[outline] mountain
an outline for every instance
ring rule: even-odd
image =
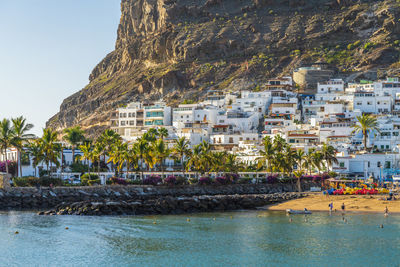
[[[400,66],[400,0],[383,0],[379,1],[363,0],[354,1],[350,0],[121,0],[121,17],[116,40],[115,50],[108,54],[94,69],[90,75],[90,82],[87,86],[63,101],[59,112],[47,122],[47,126],[58,130],[78,124],[93,134],[107,126],[110,111],[131,101],[149,99],[157,100],[163,98],[170,103],[177,104],[185,99],[192,100],[200,99],[210,89],[237,90],[241,88],[255,89],[269,78],[291,73],[293,69],[307,63],[324,62],[332,65],[338,72],[349,73],[376,70],[386,73],[388,69],[398,70]]]

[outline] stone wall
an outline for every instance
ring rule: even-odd
[[[176,186],[172,187],[162,186],[104,186],[82,187],[72,187],[42,188],[39,190],[36,188],[11,188],[8,190],[0,190],[0,210],[20,209],[31,210],[36,210],[53,209],[59,205],[79,202],[126,201],[140,201],[165,197],[183,197],[204,196],[227,195],[251,195],[270,194],[296,191],[296,185],[288,184],[245,184],[247,185],[235,184],[237,185],[213,186]],[[303,184],[303,190],[309,190],[310,186],[316,186],[312,183]]]

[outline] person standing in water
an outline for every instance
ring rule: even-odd
[[[341,206],[342,213],[346,212],[345,211],[345,205],[343,202]]]
[[[387,216],[388,216],[389,211],[387,206],[385,207],[385,211],[384,215]]]
[[[332,202],[328,205],[329,207],[330,213],[332,213],[333,207],[333,202]]]

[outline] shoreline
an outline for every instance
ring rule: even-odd
[[[310,211],[315,212],[329,212],[328,204],[333,203],[334,208],[333,209],[332,214],[342,214],[341,207],[342,203],[346,204],[344,214],[351,214],[353,213],[357,214],[364,213],[370,214],[374,213],[377,214],[384,214],[385,209],[387,206],[390,214],[400,214],[400,200],[388,200],[382,199],[387,197],[387,195],[351,195],[329,196],[318,194],[309,194],[302,199],[291,200],[276,204],[268,205],[265,210],[274,211],[286,211],[287,209],[302,210],[305,208]]]

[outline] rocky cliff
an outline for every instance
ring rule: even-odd
[[[90,82],[85,88],[64,100],[58,113],[48,121],[47,126],[58,130],[78,124],[89,130],[93,133],[107,125],[110,111],[133,100],[163,98],[171,103],[178,103],[185,99],[200,99],[209,88],[236,90],[240,87],[249,89],[256,88],[268,78],[282,74],[287,74],[300,65],[320,61],[332,64],[338,71],[346,73],[374,69],[384,70],[399,68],[400,10],[400,2],[396,0],[239,0],[121,0],[121,17],[115,49],[98,64],[90,75]]]

